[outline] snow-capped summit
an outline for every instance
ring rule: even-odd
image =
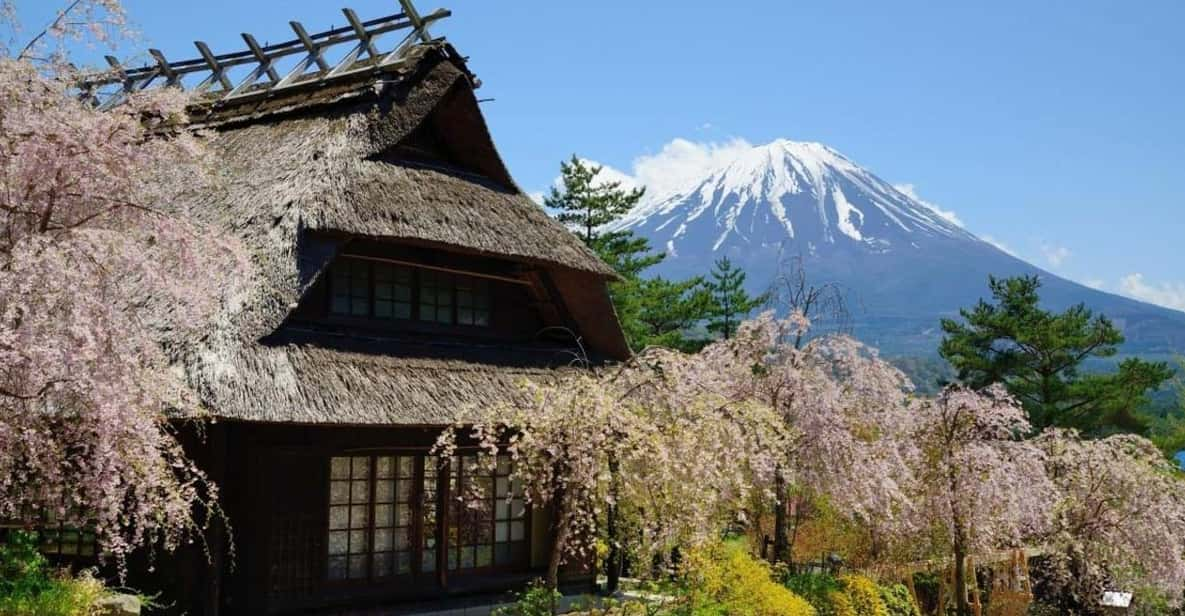
[[[1039,275],[1044,281],[1042,298],[1055,309],[1082,302],[1122,323],[1131,349],[1185,349],[1185,314],[1097,291],[1047,273],[977,238],[934,207],[898,189],[825,144],[783,140],[743,149],[684,185],[650,197],[611,227],[631,230],[647,238],[668,257],[651,272],[674,277],[707,274],[716,259],[725,255],[747,272],[750,291],[765,291],[787,258],[802,256],[811,281],[836,283],[851,291],[855,334],[891,353],[932,353],[936,347],[939,321],[987,295],[988,276]]]
[[[857,242],[880,251],[911,244],[916,236],[970,237],[968,233],[926,205],[900,191],[823,143],[778,140],[746,150],[694,183],[645,202],[617,223],[614,227],[634,229],[679,254],[687,243],[708,241],[713,251],[732,246],[781,244],[788,238],[820,247],[839,242]]]

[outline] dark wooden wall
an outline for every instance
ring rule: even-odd
[[[222,506],[229,520],[229,531],[214,527],[208,534],[211,551],[209,557],[199,548],[159,558],[152,572],[138,566],[128,584],[133,587],[150,589],[173,603],[170,612],[194,615],[316,612],[332,608],[381,606],[399,602],[433,600],[475,593],[495,593],[516,590],[544,573],[546,561],[537,556],[547,552],[548,517],[544,512],[529,515],[531,562],[520,570],[505,570],[455,575],[424,574],[376,586],[328,583],[325,576],[328,498],[328,459],[331,455],[376,453],[427,452],[438,434],[438,427],[340,427],[280,425],[222,422],[207,427],[204,440],[189,435],[186,440],[192,454],[220,485]],[[568,581],[585,589],[592,588],[588,572],[572,569]]]

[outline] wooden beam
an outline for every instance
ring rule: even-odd
[[[272,66],[272,59],[265,54],[254,37],[248,33],[241,33],[241,36],[251,52],[260,64],[262,69],[263,67],[270,80],[277,83],[280,79],[278,74]]]
[[[347,20],[352,27],[359,40],[359,45],[364,47],[370,58],[376,58],[380,55],[372,43],[371,36],[366,29],[353,10],[348,8],[341,9]]]
[[[440,266],[429,265],[413,261],[346,253],[338,256],[356,259],[400,265],[467,276],[477,278],[482,278],[520,285],[531,286],[532,283],[521,278],[511,277]]]
[[[241,36],[256,59],[258,64],[239,84],[227,92],[225,99],[231,99],[246,93],[251,86],[255,84],[263,74],[267,74],[270,80],[270,85],[275,85],[281,80],[272,65],[272,59],[264,53],[252,35],[248,33],[242,33]]]
[[[399,0],[404,13],[411,22],[416,34],[425,43],[431,42],[431,38],[426,29],[426,24],[415,8],[411,0]]]
[[[186,87],[183,80],[193,73],[201,73],[196,89],[203,93],[220,87],[214,96],[221,100],[265,94],[299,85],[318,84],[327,80],[372,72],[378,69],[390,71],[401,64],[416,61],[408,51],[416,45],[433,41],[427,29],[434,22],[452,14],[444,9],[422,17],[409,0],[399,0],[404,12],[362,22],[353,10],[343,9],[348,25],[310,35],[299,22],[289,22],[296,38],[272,45],[260,46],[250,34],[242,34],[247,49],[225,54],[214,54],[203,41],[194,41],[200,57],[174,62],[168,61],[160,50],[150,49],[153,64],[126,70],[111,57],[108,61],[115,70],[84,77],[78,85],[79,97],[107,109],[125,101],[128,93],[159,86],[157,79],[163,76],[166,86]],[[411,30],[392,50],[380,48],[379,37],[394,30]],[[327,49],[348,43],[353,46],[332,68],[324,55]],[[304,57],[282,77],[277,71],[275,64],[283,58],[299,54]],[[249,68],[247,76],[240,80],[231,78],[231,69],[241,66]],[[113,94],[102,86],[121,84],[123,93]],[[266,74],[269,82],[260,84]]]
[[[321,55],[321,52],[317,45],[307,33],[301,24],[296,21],[290,21],[290,26],[296,34],[298,39],[304,46],[310,56],[316,63],[322,72],[329,70],[329,66]]]
[[[225,75],[223,67],[207,45],[207,44],[201,41],[195,41],[194,43],[203,59],[210,68],[211,74],[196,87],[197,91],[204,91],[210,87],[214,81],[218,81],[222,87],[224,91],[231,91],[233,87],[229,79]]]
[[[164,75],[167,81],[165,85],[182,87],[178,74],[169,63],[160,50],[156,49],[149,49],[149,53],[156,61],[158,68],[159,74]],[[145,87],[152,79],[150,79],[143,83]]]

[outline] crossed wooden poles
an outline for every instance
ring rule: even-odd
[[[422,17],[409,0],[399,0],[403,12],[363,22],[351,9],[342,9],[349,25],[311,35],[296,21],[289,22],[296,39],[262,47],[250,33],[241,33],[246,50],[216,56],[205,42],[194,41],[200,57],[170,63],[158,49],[148,50],[155,63],[127,70],[112,56],[105,57],[112,70],[85,77],[79,85],[82,98],[103,109],[111,108],[123,102],[128,94],[157,85],[183,87],[182,78],[193,73],[208,73],[193,89],[217,102],[227,102],[280,92],[295,86],[327,81],[368,71],[384,70],[405,62],[408,49],[421,42],[432,42],[427,26],[452,15],[450,11],[441,9]],[[412,29],[394,48],[381,52],[376,39],[388,32]],[[332,66],[325,58],[326,49],[353,42],[353,47]],[[277,60],[302,53],[304,57],[282,75],[276,68]],[[229,77],[229,69],[244,65],[254,65],[253,69],[236,83]],[[116,84],[123,86],[118,92],[103,95],[100,88]]]

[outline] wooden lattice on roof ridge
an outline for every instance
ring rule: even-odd
[[[106,56],[112,70],[85,78],[80,85],[82,97],[98,107],[107,108],[120,104],[129,93],[159,86],[184,87],[182,79],[194,73],[204,78],[193,88],[212,102],[229,102],[277,94],[294,87],[321,84],[364,73],[391,70],[409,61],[409,51],[419,43],[433,43],[428,26],[451,15],[451,11],[440,9],[421,17],[410,0],[399,0],[402,12],[363,22],[350,8],[342,9],[349,25],[310,35],[298,21],[289,21],[296,38],[276,44],[261,46],[250,33],[241,33],[246,49],[216,56],[203,41],[194,41],[200,57],[170,63],[158,49],[148,50],[156,63],[128,70],[114,57]],[[384,51],[380,49],[382,36],[390,32],[411,29],[395,46]],[[324,57],[328,49],[350,43],[354,46],[332,66]],[[282,76],[276,69],[277,61],[299,53],[305,56]],[[252,66],[250,72],[235,83],[228,74],[229,70],[241,66]],[[117,91],[104,91],[104,86],[121,85]]]

